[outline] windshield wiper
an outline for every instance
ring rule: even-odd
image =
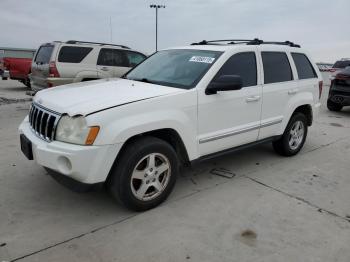
[[[151,84],[156,83],[146,78],[141,78],[143,79],[131,79],[131,80],[143,82],[148,83],[153,83]]]

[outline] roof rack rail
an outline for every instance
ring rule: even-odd
[[[298,44],[296,44],[290,41],[279,42],[277,41],[269,41],[261,43],[264,44],[271,44],[282,45],[286,45],[292,47],[300,48],[301,46]]]
[[[257,38],[253,39],[232,39],[218,40],[214,40],[206,41],[208,40],[203,40],[197,43],[193,43],[190,45],[218,45],[229,44],[227,45],[238,44],[256,45],[267,44],[286,45],[287,45],[291,47],[295,47],[300,48],[300,45],[294,43],[290,41],[279,42],[277,41],[264,41],[260,39]]]
[[[116,46],[121,47],[126,49],[130,49],[130,47],[124,45],[112,44],[105,43],[95,42],[82,41],[74,40],[69,40],[65,43],[68,44],[75,44],[79,43],[86,44],[90,44],[105,45]]]

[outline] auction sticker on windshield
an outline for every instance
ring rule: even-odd
[[[210,64],[214,62],[215,58],[210,57],[198,56],[192,56],[189,61],[191,62],[195,62],[206,63]]]

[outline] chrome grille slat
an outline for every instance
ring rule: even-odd
[[[31,123],[32,114],[33,108],[33,106],[30,107],[29,116],[29,122]]]
[[[48,140],[49,139],[48,134],[48,130],[50,119],[52,116],[48,114],[48,115],[45,128],[45,139]]]
[[[32,126],[35,131],[35,129],[37,116],[38,114],[38,109],[36,108],[34,112],[34,114]]]
[[[35,103],[33,103],[30,110],[29,115],[29,120],[30,126],[33,132],[34,133],[40,138],[48,142],[50,142],[54,139],[56,127],[60,118],[61,114],[55,112],[51,110],[44,108],[41,106]]]
[[[35,125],[35,130],[39,136],[39,127],[41,122],[41,118],[42,112],[43,111],[39,110],[38,111],[37,117]]]
[[[44,112],[41,111],[39,115],[40,115],[40,120],[38,122],[38,132],[40,136],[42,136],[41,133],[43,120]]]

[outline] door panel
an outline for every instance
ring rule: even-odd
[[[199,138],[199,151],[201,155],[205,155],[237,146],[256,141],[259,132],[262,88],[261,86],[253,86],[251,87],[246,87],[240,90],[223,92],[219,92],[214,95],[206,95],[203,93],[199,94],[198,116],[199,120],[199,124],[198,129],[200,133]]]
[[[277,135],[280,135],[281,125],[284,118],[287,114],[288,106],[290,100],[294,95],[298,93],[298,86],[296,81],[294,80],[295,76],[294,70],[291,65],[290,55],[285,52],[270,51],[268,48],[260,47],[261,51],[261,55],[259,58],[261,61],[264,81],[263,90],[263,99],[261,119],[261,126],[259,134],[259,140]]]
[[[259,86],[256,56],[256,52],[244,52],[232,55],[221,68],[213,79],[213,81],[222,75],[238,75],[242,78],[243,88],[239,90],[220,92],[210,95],[206,95],[204,90],[199,90],[198,95],[198,112],[199,152],[201,156],[216,152],[255,141],[257,140],[260,124],[260,118],[262,98],[262,88],[260,84]]]

